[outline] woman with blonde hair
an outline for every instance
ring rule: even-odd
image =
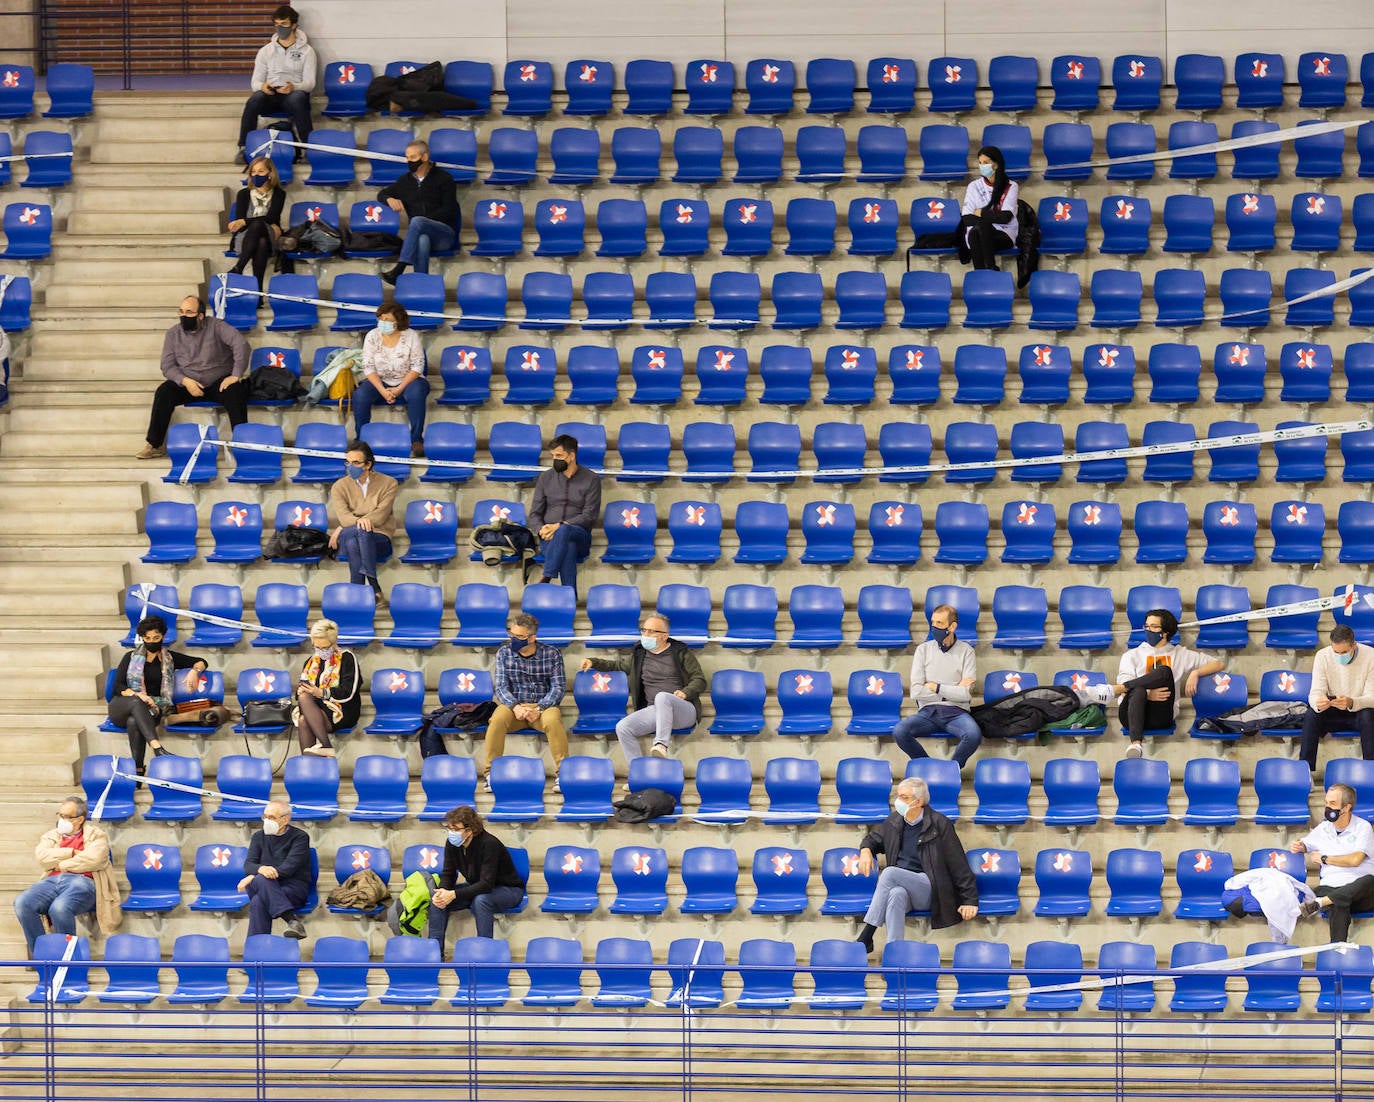
[[[237,252],[238,259],[232,271],[241,275],[248,264],[252,263],[253,275],[261,290],[268,265],[275,253],[277,240],[282,231],[281,222],[285,201],[285,190],[281,185],[275,166],[268,157],[257,157],[249,164],[247,185],[239,190],[235,201],[233,215],[227,226],[231,234],[231,249]]]
[[[297,704],[292,717],[297,729],[301,752],[326,757],[337,756],[329,736],[341,731],[350,731],[357,725],[361,708],[361,677],[355,654],[338,646],[338,624],[331,620],[321,618],[311,626],[310,639],[315,651],[307,660],[296,686]]]

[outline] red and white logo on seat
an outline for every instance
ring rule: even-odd
[[[507,205],[504,203],[493,201],[488,204],[487,213],[488,218],[500,220],[506,218],[507,209]]]
[[[1229,362],[1234,365],[1243,366],[1247,366],[1250,356],[1251,350],[1249,346],[1236,344],[1232,346],[1229,357]]]
[[[1053,863],[1053,867],[1055,871],[1065,872],[1072,871],[1073,863],[1073,853],[1066,851],[1060,851],[1055,856]]]
[[[1288,512],[1285,519],[1286,523],[1304,525],[1308,511],[1305,505],[1294,503],[1290,503],[1288,507]]]
[[[611,678],[607,673],[593,673],[592,682],[592,692],[605,693],[610,691],[611,683]]]
[[[1111,367],[1115,366],[1121,350],[1115,347],[1104,345],[1100,350],[1098,362],[1099,366],[1106,367]]]
[[[945,207],[944,202],[934,199],[928,200],[926,216],[929,220],[939,220],[943,218]]]
[[[496,523],[502,520],[510,519],[511,509],[507,506],[496,504],[492,504],[490,517],[488,523]]]
[[[322,208],[318,206],[313,206],[306,209],[307,220],[312,222],[318,220],[322,214]]]
[[[663,369],[666,365],[666,351],[661,349],[650,349],[648,356],[648,367],[651,369]]]
[[[1072,220],[1072,208],[1070,203],[1065,201],[1057,201],[1055,205],[1055,210],[1053,216],[1053,220],[1058,221],[1065,221]]]
[[[424,504],[424,523],[428,524],[431,523],[442,522],[444,518],[444,503],[426,500]]]
[[[789,875],[793,873],[792,862],[792,855],[789,851],[784,853],[771,855],[771,859],[774,875],[779,876]]]
[[[755,222],[757,218],[757,204],[742,204],[739,209],[739,219],[742,224],[750,224]]]
[[[896,83],[900,78],[900,67],[895,64],[887,63],[883,67],[882,83]]]
[[[1238,508],[1232,505],[1222,505],[1220,513],[1219,524],[1223,526],[1237,526],[1239,522]]]
[[[1000,868],[1001,856],[999,852],[991,850],[984,850],[981,856],[980,867],[980,871],[985,872],[997,872]]]
[[[717,78],[718,66],[708,62],[703,62],[699,68],[700,80],[703,83],[713,83],[717,82]]]
[[[866,681],[866,692],[870,695],[883,695],[885,682],[883,678],[871,674]]]
[[[227,521],[237,527],[242,528],[248,516],[248,512],[236,505],[229,505],[227,512]]]
[[[1118,199],[1114,212],[1115,217],[1124,220],[1131,220],[1133,216],[1134,204],[1124,199]]]
[[[520,66],[519,75],[520,82],[533,82],[536,78],[536,66],[533,64],[524,64]]]
[[[859,856],[856,854],[845,854],[842,858],[842,876],[849,877],[860,875],[859,866]]]
[[[217,868],[222,868],[228,865],[232,857],[232,850],[227,847],[216,846],[211,849],[211,866]]]
[[[595,65],[588,64],[584,64],[580,67],[579,80],[583,82],[595,82],[598,70]]]
[[[689,224],[693,222],[694,213],[693,209],[690,205],[679,203],[676,209],[676,222],[680,224]]]
[[[842,353],[842,368],[845,370],[851,370],[859,367],[859,354],[855,349],[849,348],[845,348]]]
[[[275,682],[275,674],[269,671],[259,670],[256,674],[253,683],[253,693],[264,694],[273,691]]]
[[[475,675],[469,672],[464,672],[459,674],[456,680],[459,691],[466,692],[472,691],[475,686]]]
[[[536,350],[526,350],[522,355],[521,370],[528,370],[537,371],[540,367],[540,353]]]
[[[555,204],[550,206],[550,220],[551,224],[560,224],[566,222],[567,218],[567,207]]]
[[[309,506],[299,506],[294,507],[289,525],[297,527],[307,526],[311,524],[312,510]]]
[[[1225,673],[1220,673],[1213,676],[1214,686],[1218,692],[1228,692],[1231,681],[1230,675]]]
[[[735,354],[733,351],[722,349],[717,349],[715,355],[714,369],[717,371],[726,371],[730,370]]]
[[[561,872],[569,874],[577,874],[581,872],[583,867],[583,859],[581,855],[571,852],[567,852],[564,856],[561,868]]]
[[[885,510],[886,517],[885,521],[886,527],[897,527],[903,525],[904,507],[899,504],[892,506],[887,506]]]
[[[1259,196],[1247,193],[1242,196],[1242,214],[1249,215],[1257,213],[1259,209]]]
[[[1035,366],[1047,366],[1052,364],[1053,360],[1053,348],[1050,346],[1036,346],[1033,350]]]
[[[1251,76],[1260,78],[1267,77],[1268,67],[1268,63],[1262,59],[1257,58],[1252,62]]]
[[[1323,76],[1331,76],[1331,57],[1323,56],[1313,58],[1314,68],[1314,75]]]
[[[338,83],[342,84],[355,82],[355,69],[354,65],[348,64],[340,64],[338,71]]]
[[[388,683],[388,690],[393,693],[404,690],[408,687],[408,682],[405,673],[401,671],[392,671],[389,676]]]
[[[1286,867],[1286,855],[1279,851],[1273,850],[1268,855],[1267,862],[1268,868],[1282,869]]]
[[[400,75],[405,75],[416,71],[416,66],[407,64],[403,64],[400,68]]]
[[[469,371],[474,371],[477,367],[477,354],[476,350],[470,349],[460,349],[457,354],[457,362],[456,366],[458,370]]]
[[[1070,79],[1082,79],[1084,72],[1084,63],[1079,60],[1069,60],[1067,63],[1067,71],[1066,76]]]
[[[795,691],[799,694],[805,694],[813,691],[813,676],[809,674],[796,674],[794,678]]]
[[[685,510],[687,523],[699,526],[704,526],[706,522],[706,506],[700,506],[686,505]]]
[[[1031,525],[1035,523],[1034,518],[1038,510],[1036,505],[1026,502],[1021,502],[1015,519],[1018,524]]]
[[[652,872],[651,861],[651,854],[638,852],[631,853],[631,864],[632,872],[636,875],[648,875]]]
[[[640,525],[640,511],[638,507],[629,507],[621,510],[621,518],[622,526],[629,528],[638,528]]]
[[[434,869],[439,867],[439,862],[440,852],[437,848],[430,846],[425,846],[420,849],[418,864],[420,869]]]
[[[906,350],[905,366],[909,369],[918,370],[922,369],[923,365],[924,349],[916,348]]]
[[[1205,851],[1197,851],[1195,861],[1193,866],[1193,870],[1199,872],[1208,872],[1212,870],[1213,860],[1210,854]]]
[[[864,207],[864,223],[879,223],[881,220],[881,209],[880,204],[874,203],[866,203]]]
[[[1304,369],[1312,369],[1316,367],[1316,352],[1314,348],[1310,347],[1297,349],[1296,355],[1297,361],[1297,366]]]
[[[1020,673],[1016,671],[1008,671],[1005,676],[1002,684],[1002,688],[1010,692],[1016,692],[1020,691],[1021,687],[1022,678]]]
[[[272,367],[285,369],[286,365],[285,354],[279,351],[269,352],[267,359],[267,364]]]
[[[780,67],[772,64],[764,64],[762,72],[762,80],[766,83],[777,83]]]
[[[1309,195],[1307,198],[1306,213],[1313,215],[1321,215],[1324,211],[1325,201],[1325,197],[1320,195]]]
[[[835,506],[831,504],[821,504],[816,506],[817,522],[818,526],[834,526]]]
[[[142,864],[142,867],[146,869],[161,870],[163,866],[163,851],[150,847],[145,847],[143,852],[144,856]]]
[[[961,79],[962,67],[957,65],[945,65],[945,73],[944,82],[948,84],[960,83]]]
[[[18,87],[20,83],[20,72],[7,69],[4,74],[3,81],[4,87]]]
[[[1294,692],[1296,688],[1296,678],[1293,673],[1286,671],[1282,671],[1277,680],[1279,690],[1286,694]]]
[[[1083,509],[1083,523],[1094,526],[1100,524],[1101,520],[1101,507],[1095,504],[1086,504]]]
[[[380,204],[368,204],[365,208],[364,214],[365,222],[374,223],[379,223],[384,209]]]
[[[42,213],[41,209],[32,207],[25,206],[22,210],[19,219],[22,224],[29,225],[35,224]]]
[[[1146,64],[1141,60],[1133,59],[1129,62],[1128,69],[1128,75],[1132,78],[1139,78],[1144,76],[1146,71]]]
[[[1089,687],[1089,677],[1084,673],[1079,672],[1071,675],[1070,682],[1070,687],[1076,692],[1083,692]]]
[[[372,856],[370,851],[365,849],[353,849],[351,856],[351,867],[356,870],[361,870],[370,868]]]

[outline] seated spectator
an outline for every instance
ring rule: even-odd
[[[969,711],[971,692],[976,677],[974,650],[969,644],[957,638],[958,612],[951,605],[941,605],[930,612],[930,637],[915,648],[910,675],[910,696],[919,706],[917,713],[898,722],[893,732],[896,745],[911,758],[923,758],[929,755],[917,739],[934,734],[944,734],[958,738],[952,758],[961,768],[981,745],[982,733]]]
[[[1366,760],[1374,759],[1374,648],[1358,645],[1352,627],[1341,623],[1330,631],[1330,645],[1319,650],[1314,657],[1308,709],[1304,720],[1299,757],[1315,772],[1318,741],[1322,735],[1339,731],[1358,731],[1362,757]]]
[[[1176,617],[1168,609],[1155,609],[1147,613],[1144,621],[1145,641],[1121,657],[1117,683],[1105,688],[1116,696],[1123,733],[1129,740],[1126,757],[1140,757],[1143,752],[1142,737],[1146,729],[1173,728],[1177,720],[1179,696],[1194,697],[1200,678],[1219,672],[1224,668],[1224,662],[1209,655],[1169,642],[1179,627]]]
[[[1374,910],[1374,831],[1368,821],[1353,814],[1356,797],[1355,790],[1346,784],[1335,784],[1325,791],[1324,821],[1302,839],[1291,842],[1289,847],[1292,852],[1305,854],[1305,865],[1319,869],[1318,898],[1302,903],[1300,917],[1312,917],[1323,909],[1328,910],[1330,941],[1345,942],[1348,937],[1352,912]]]
[[[361,710],[362,680],[357,660],[353,652],[338,646],[338,624],[330,619],[320,619],[311,626],[310,640],[315,652],[306,661],[296,687],[297,702],[291,719],[297,730],[301,752],[326,757],[337,756],[330,739],[334,733],[351,731],[357,724]]]
[[[294,912],[303,906],[311,888],[309,838],[305,831],[291,825],[291,806],[285,801],[271,801],[265,805],[262,818],[263,826],[251,836],[244,867],[245,875],[238,885],[238,891],[246,891],[249,897],[249,921],[247,936],[271,933],[273,919],[280,917],[286,918],[286,936],[303,940],[306,932],[300,919]]]
[[[248,171],[249,185],[240,189],[236,197],[233,216],[226,226],[231,234],[231,247],[239,257],[232,270],[236,274],[241,274],[250,263],[259,288],[263,288],[268,265],[275,254],[277,240],[282,231],[281,219],[286,197],[273,162],[268,157],[257,157],[250,163]]]
[[[405,149],[407,169],[394,183],[378,191],[378,199],[399,213],[405,213],[409,219],[397,265],[382,275],[383,281],[393,285],[406,267],[412,267],[416,273],[427,274],[432,250],[448,250],[454,245],[461,229],[461,214],[456,197],[456,184],[451,175],[431,161],[428,144],[423,141],[413,141]]]
[[[578,443],[574,436],[562,433],[550,443],[551,468],[540,473],[535,482],[532,503],[528,516],[529,526],[541,539],[544,564],[541,582],[551,582],[556,579],[576,592],[578,563],[589,554],[592,528],[599,516],[601,508],[601,478],[577,463]]]
[[[1007,176],[1003,154],[997,147],[987,146],[979,150],[977,159],[979,175],[968,185],[962,206],[958,255],[962,263],[972,263],[975,269],[998,269],[997,252],[1015,247],[1018,232],[1017,211],[1019,185]]]
[[[375,456],[365,441],[357,440],[347,445],[345,475],[331,486],[330,507],[337,524],[330,532],[329,547],[345,553],[350,569],[350,581],[356,584],[369,584],[373,589],[379,607],[386,603],[377,575],[377,562],[389,554],[396,524],[393,508],[399,486],[395,479],[375,470]]]
[[[581,670],[621,671],[628,675],[631,713],[617,723],[616,733],[627,762],[643,755],[640,738],[652,733],[651,755],[669,756],[673,729],[695,725],[699,717],[699,699],[707,684],[696,656],[687,645],[670,637],[668,617],[652,613],[643,620],[640,639],[623,660],[584,658]]]
[[[87,820],[87,803],[81,796],[70,796],[60,805],[55,827],[43,833],[36,847],[35,858],[43,870],[43,877],[16,897],[13,906],[25,937],[30,959],[33,955],[36,939],[44,933],[44,919],[54,933],[76,935],[76,916],[94,911],[101,931],[109,935],[119,927],[122,915],[118,885],[112,869],[108,836],[100,825]]]
[[[378,325],[365,336],[363,347],[364,381],[356,388],[353,397],[356,430],[370,422],[373,408],[380,402],[390,405],[402,402],[407,410],[410,427],[412,457],[422,458],[426,405],[430,387],[425,377],[426,357],[418,333],[411,328],[407,311],[400,303],[387,302],[377,308]]]
[[[438,941],[443,955],[448,920],[455,911],[472,910],[477,937],[494,937],[494,915],[518,907],[524,894],[525,885],[506,846],[486,829],[483,819],[471,806],[461,806],[449,811],[444,820],[447,832],[443,867],[438,887],[431,897],[428,921],[428,936]],[[456,881],[460,872],[464,881],[460,886]]]
[[[298,27],[299,15],[292,6],[282,4],[273,11],[273,38],[257,52],[251,79],[252,92],[242,114],[238,139],[239,157],[245,159],[248,153],[245,149],[248,134],[258,127],[259,116],[265,113],[289,113],[296,141],[306,142],[312,128],[310,104],[310,93],[315,85],[318,68],[315,52],[304,31]],[[302,160],[304,151],[297,149],[296,160]]]
[[[928,785],[919,778],[905,778],[895,787],[894,812],[864,838],[860,846],[858,873],[864,877],[872,875],[876,854],[886,854],[886,868],[881,872],[858,940],[870,954],[874,950],[873,936],[878,927],[886,927],[888,941],[903,941],[905,918],[910,911],[929,911],[932,929],[942,929],[977,916],[978,889],[964,849],[949,819],[929,806]]]
[[[561,650],[537,641],[538,619],[527,613],[518,613],[508,620],[509,640],[498,648],[493,678],[496,707],[489,721],[485,739],[484,788],[491,792],[489,776],[492,761],[503,754],[507,732],[519,726],[531,727],[545,733],[552,754],[555,774],[568,749],[568,741],[559,706],[566,689],[564,660]],[[557,778],[553,787],[558,790]]]
[[[246,382],[251,350],[245,338],[221,319],[206,316],[206,305],[199,297],[192,295],[183,299],[179,309],[179,324],[170,328],[165,336],[160,365],[164,380],[155,391],[145,445],[134,457],[140,461],[166,456],[165,441],[173,410],[179,406],[202,399],[217,402],[226,409],[232,427],[247,422],[248,386]]]
[[[0,409],[7,405],[9,398],[9,389],[11,344],[7,334],[4,330],[0,328]]]
[[[184,685],[192,692],[209,663],[205,658],[183,654],[163,647],[167,626],[160,615],[149,615],[140,620],[135,632],[140,642],[125,654],[116,670],[112,696],[108,706],[108,715],[112,722],[126,728],[130,751],[138,775],[145,775],[145,756],[149,748],[156,757],[169,753],[160,742],[159,730],[163,717],[172,711],[175,671],[187,670]]]

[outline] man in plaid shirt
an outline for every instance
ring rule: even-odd
[[[489,722],[485,739],[486,770],[484,787],[491,792],[489,774],[492,761],[504,753],[506,735],[512,729],[534,728],[546,734],[553,757],[555,775],[554,788],[558,791],[557,768],[568,751],[567,735],[562,721],[560,705],[566,686],[563,654],[559,648],[537,642],[538,619],[527,613],[518,613],[508,620],[509,640],[497,650],[494,689],[495,710]]]

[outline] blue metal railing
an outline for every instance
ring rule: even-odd
[[[1155,1009],[1136,1012],[1098,1009],[1094,976],[1120,982],[1123,974],[1085,970],[1084,1011],[1062,1015],[1024,1012],[1019,995],[1028,987],[1057,982],[1047,974],[1013,970],[1008,1010],[958,1010],[950,969],[904,973],[800,966],[797,972],[891,980],[888,992],[941,990],[939,1005],[928,1013],[882,1011],[875,984],[858,1010],[816,1010],[805,990],[778,1009],[745,1009],[729,985],[721,1008],[671,1006],[661,985],[643,1006],[598,1008],[587,994],[573,1007],[525,1007],[520,989],[493,1007],[464,1003],[464,993],[504,987],[510,965],[383,965],[373,961],[373,975],[431,984],[437,973],[444,981],[412,1005],[378,1006],[379,984],[359,1010],[312,1008],[298,995],[278,1003],[252,999],[281,979],[282,964],[233,962],[228,995],[211,1005],[169,1006],[164,995],[145,1007],[101,1002],[99,985],[72,1003],[48,989],[11,1005],[0,1069],[0,1096],[10,1101],[171,1097],[344,1102],[367,1094],[445,1100],[654,1098],[709,1099],[761,1093],[906,1101],[919,1093],[1003,1098],[1158,1099],[1374,1100],[1374,1033],[1367,1011],[1316,1012],[1313,997],[1319,982],[1334,1006],[1367,1005],[1370,977],[1305,970],[1300,1011],[1269,1013],[1237,1009],[1247,982],[1241,970],[1228,971],[1229,1009],[1211,1015],[1169,1011],[1174,971],[1132,972],[1129,979],[1154,981]],[[691,1003],[695,984],[716,985],[739,968],[703,969],[678,994]],[[644,977],[644,967],[586,964],[604,979]],[[225,965],[176,963],[179,975],[225,976]],[[0,964],[12,986],[33,965]],[[351,966],[304,964],[302,979]],[[774,972],[787,990],[791,969],[756,969],[753,979]],[[106,966],[80,961],[67,978],[81,988],[80,969]],[[43,963],[45,989],[61,962]],[[538,976],[545,968],[517,964],[515,971]]]

